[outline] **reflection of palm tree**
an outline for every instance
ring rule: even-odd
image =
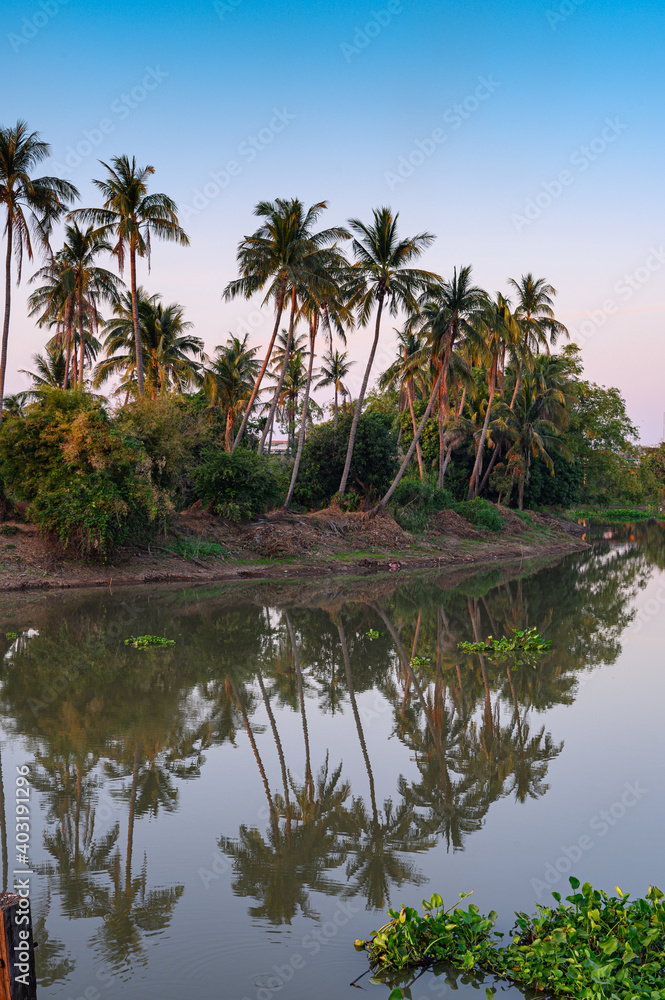
[[[284,837],[274,823],[265,840],[258,829],[241,825],[238,839],[220,838],[220,849],[233,860],[235,878],[233,889],[237,895],[254,897],[260,904],[250,909],[251,915],[274,924],[290,923],[298,911],[309,917],[317,916],[310,906],[309,892],[314,891],[337,896],[343,887],[327,875],[327,871],[340,865],[345,858],[346,849],[338,834],[344,805],[349,793],[349,783],[340,783],[341,765],[329,776],[327,759],[311,789],[308,783],[293,788],[296,801],[294,826],[288,838]]]
[[[300,706],[305,747],[306,767],[305,776],[306,783],[312,791],[312,779],[311,760],[308,729],[303,687],[303,677],[301,668],[299,655],[292,623],[289,613],[286,609],[285,614],[292,649],[298,684],[298,693]]]

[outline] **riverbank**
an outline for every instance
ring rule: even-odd
[[[195,507],[176,517],[167,536],[142,549],[122,549],[107,563],[84,562],[63,557],[30,523],[5,522],[0,529],[0,591],[132,586],[149,583],[206,582],[234,580],[363,575],[412,569],[480,565],[508,561],[524,561],[587,548],[581,526],[550,515],[530,513],[519,516],[511,510],[501,509],[502,529],[498,532],[480,529],[447,509],[433,516],[429,530],[416,536],[405,532],[389,514],[342,513],[337,507],[300,516],[279,511],[249,524],[235,525]]]

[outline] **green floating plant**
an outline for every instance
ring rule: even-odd
[[[460,642],[457,647],[466,653],[480,653],[496,659],[503,659],[515,657],[525,654],[528,659],[540,656],[548,652],[551,646],[551,640],[544,640],[540,634],[533,627],[524,630],[512,629],[512,637],[503,636],[499,640],[489,636],[485,642]],[[518,664],[525,661],[517,659]]]
[[[14,632],[7,632],[6,631],[5,636],[8,640],[14,640],[18,638],[18,633]]]
[[[573,891],[563,903],[560,893],[552,893],[556,906],[538,906],[534,915],[517,912],[511,943],[504,945],[495,940],[504,937],[493,930],[497,915],[493,910],[485,918],[473,904],[466,909],[454,906],[444,910],[442,898],[436,894],[423,902],[423,916],[411,907],[388,911],[391,918],[369,941],[356,941],[356,948],[366,948],[373,968],[397,972],[442,961],[467,972],[493,976],[554,997],[600,1000],[665,1000],[665,911],[663,891],[650,886],[645,898],[632,900],[616,886],[617,897],[610,896],[573,877],[569,879]],[[410,995],[405,987],[395,987],[388,1000]],[[488,988],[488,998],[495,992]]]
[[[418,656],[413,656],[410,661],[410,665],[413,667],[418,667],[418,668],[427,666],[431,662],[430,657]]]
[[[371,641],[378,638],[380,633],[376,630],[370,628],[364,635]]]
[[[149,635],[144,635],[137,637],[131,636],[125,640],[125,644],[142,649],[175,645],[175,641],[164,637]]]

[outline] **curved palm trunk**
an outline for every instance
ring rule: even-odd
[[[0,358],[0,426],[2,425],[6,371],[7,351],[9,331],[11,300],[11,257],[13,238],[13,221],[11,215],[8,215],[6,231],[7,246],[5,268],[5,305],[3,327],[2,344]]]
[[[266,424],[264,428],[258,449],[258,454],[262,455],[265,447],[265,440],[269,433],[272,437],[272,428],[279,399],[285,378],[289,360],[295,322],[295,317],[297,302],[295,285],[292,290],[291,299],[291,312],[284,358],[278,382],[274,394]]]
[[[230,681],[231,688],[242,717],[244,726],[250,741],[257,765],[261,776],[269,806],[269,810],[274,833],[277,842],[279,839],[279,830],[277,809],[273,800],[263,762],[258,749],[245,707],[243,703],[235,682]]]
[[[280,763],[285,800],[287,827],[287,840],[290,833],[290,818],[291,812],[288,779],[283,749],[277,728],[276,723],[270,702],[265,687],[262,676],[260,671],[257,671],[257,678],[275,742]]]
[[[299,433],[298,444],[288,492],[284,505],[284,509],[288,509],[291,502],[297,478],[304,445],[307,413],[313,372],[315,349],[315,343],[318,323],[315,317],[311,327],[310,338],[310,355],[307,379],[302,410],[301,428]]]
[[[376,800],[374,777],[368,753],[363,729],[358,710],[352,676],[347,641],[341,621],[336,623],[342,649],[348,691],[360,744],[368,777],[374,825],[378,824],[378,812]]]
[[[136,255],[134,249],[130,249],[130,265],[132,310],[135,344],[136,366],[139,398],[143,398],[144,394],[144,380],[143,359],[141,338],[139,322],[136,276]]]
[[[313,796],[313,784],[307,719],[305,705],[302,672],[292,622],[288,611],[285,609],[285,615],[294,657],[294,662],[296,670],[299,698],[306,755],[306,772],[305,779],[309,794]]]
[[[335,383],[334,406],[334,434],[336,439],[338,427],[338,394],[337,383]]]
[[[409,448],[393,482],[384,496],[371,513],[376,514],[379,510],[387,505],[405,472],[412,457],[430,415],[442,381],[443,375],[443,367],[430,395],[430,400]]]
[[[384,297],[383,292],[379,297],[375,328],[375,334],[354,414],[351,427],[344,469],[338,492],[342,498],[346,489],[353,453],[359,420],[370,373],[372,368],[380,333],[380,326]]]
[[[443,386],[439,390],[437,401],[438,404],[437,409],[438,431],[439,439],[439,458],[437,486],[439,490],[443,490],[443,482],[445,471],[447,464],[444,457],[444,427],[445,423],[444,404],[444,397]]]
[[[470,500],[477,496],[479,491],[478,486],[484,456],[485,442],[491,416],[491,411],[495,394],[497,359],[495,355],[490,371],[490,379],[488,403],[484,422],[475,461],[470,480],[467,499]]]
[[[487,469],[479,486],[478,492],[481,493],[484,491],[488,484],[491,473],[498,459],[500,451],[500,445],[497,443],[494,448],[493,454]]]
[[[245,431],[248,422],[264,376],[267,369],[278,332],[284,305],[284,291],[282,290],[279,295],[277,307],[275,324],[266,355],[261,368],[258,374],[243,416],[241,424],[230,452],[233,454],[241,441]]]
[[[414,436],[417,429],[413,399],[413,382],[411,378],[407,382],[407,396],[411,417]],[[422,455],[419,442],[416,446],[416,452],[419,469],[420,478],[422,482],[424,477]],[[406,354],[406,349],[404,353]]]

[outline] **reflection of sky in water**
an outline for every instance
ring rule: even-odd
[[[2,757],[11,862],[14,766],[32,763],[31,850],[34,907],[43,987],[51,997],[145,997],[198,996],[338,998],[366,967],[351,945],[379,925],[387,903],[416,905],[435,890],[449,903],[470,888],[480,909],[499,911],[499,930],[510,930],[512,912],[547,900],[546,881],[565,892],[568,859],[587,841],[574,873],[602,887],[640,894],[659,877],[659,832],[665,818],[660,756],[664,575],[648,558],[662,562],[662,534],[641,528],[642,549],[617,538],[526,578],[500,567],[447,591],[445,576],[338,584],[331,581],[192,591],[145,592],[137,598],[139,620],[112,633],[129,595],[61,595],[6,609],[2,631],[17,631],[21,638],[7,646],[2,677]],[[472,618],[481,637],[529,623],[553,640],[553,651],[540,666],[508,673],[486,660],[487,695],[479,663],[457,656],[456,642],[473,638]],[[521,748],[546,749],[522,803],[515,798]],[[173,649],[144,652],[123,647],[128,632],[170,635],[178,641]],[[413,1000],[446,995],[453,983],[428,973],[413,986]],[[430,665],[408,676],[379,610],[395,630],[407,655],[430,656]],[[289,642],[286,607],[297,639],[308,739],[305,743],[296,663]],[[344,626],[357,714],[352,709],[337,620]],[[484,995],[484,986],[459,982],[457,997]],[[359,984],[385,1000],[388,990],[364,977]],[[445,841],[447,808],[453,834],[449,850]],[[289,834],[284,816],[288,792],[292,820]],[[441,757],[432,743],[432,726],[442,743]],[[314,792],[306,794],[308,758]]]

